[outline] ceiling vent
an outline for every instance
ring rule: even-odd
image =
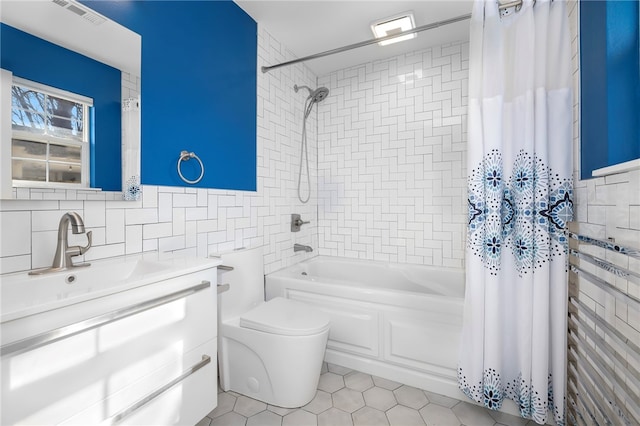
[[[410,12],[406,12],[401,14],[379,20],[370,25],[373,33],[376,38],[380,38],[400,33],[415,28],[415,24],[413,14]],[[378,44],[382,46],[406,40],[411,39],[416,37],[416,33],[413,33],[378,42]]]
[[[51,0],[56,4],[75,14],[92,23],[95,25],[99,25],[106,21],[106,19],[94,12],[87,8],[72,0]]]

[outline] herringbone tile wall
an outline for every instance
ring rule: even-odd
[[[466,123],[468,60],[468,42],[435,47],[338,71],[319,78],[319,85],[328,87],[332,94],[319,106],[318,165],[318,213],[320,254],[396,262],[458,267],[463,267],[466,214]]]

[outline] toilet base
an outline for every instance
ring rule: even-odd
[[[296,408],[307,404],[315,397],[329,332],[328,328],[320,333],[307,336],[289,336],[277,335],[240,327],[238,319],[225,322],[220,325],[219,347],[220,385],[225,392],[230,390],[269,404],[285,408]]]

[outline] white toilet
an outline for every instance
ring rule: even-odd
[[[264,297],[263,255],[261,247],[236,251],[222,255],[223,265],[233,267],[231,271],[218,270],[218,285],[229,284],[229,289],[218,294],[219,325],[218,350],[220,385],[224,391],[234,391],[272,405],[288,408],[300,407],[311,401],[315,397],[329,331],[330,322],[329,317],[301,302],[278,297],[265,303]]]

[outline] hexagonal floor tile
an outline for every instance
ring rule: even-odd
[[[302,409],[299,409],[283,417],[282,426],[317,426],[317,417],[316,415]]]
[[[365,403],[361,392],[356,391],[348,388],[344,388],[332,394],[333,406],[346,412],[351,413],[365,406]]]
[[[419,412],[428,426],[460,426],[460,421],[450,408],[443,407],[443,406],[431,403],[421,409]]]
[[[247,421],[246,426],[281,426],[282,422],[282,417],[270,411],[265,410],[255,415],[248,418]]]
[[[397,405],[396,399],[392,391],[376,386],[370,389],[369,389],[363,393],[366,405],[377,409],[382,411],[386,411],[396,405]]]
[[[338,374],[343,376],[352,372],[353,370],[349,368],[333,364],[327,363],[327,365],[328,371],[333,373]]]
[[[318,389],[322,390],[326,392],[332,393],[344,387],[344,380],[342,376],[334,373],[329,372],[321,375],[319,380]]]
[[[365,406],[352,414],[352,417],[354,426],[388,426],[389,424],[388,420],[384,412],[378,410],[371,407]]]
[[[390,390],[394,390],[402,386],[402,385],[403,384],[376,376],[372,376],[375,385],[382,388]]]
[[[205,417],[194,426],[210,426],[212,419],[208,417]]]
[[[493,426],[495,420],[491,417],[486,409],[480,406],[479,406],[465,402],[461,402],[451,409],[455,415],[459,418],[462,423],[467,425],[472,424],[475,426]]]
[[[359,372],[353,372],[344,376],[345,386],[352,389],[362,392],[374,386],[374,384],[371,376],[367,374]]]
[[[352,426],[353,424],[352,419],[350,414],[336,408],[331,408],[318,415],[318,426]]]
[[[294,407],[294,409],[286,408],[270,405],[268,405],[266,409],[277,414],[281,416],[284,416],[296,410]]]
[[[214,419],[210,426],[245,426],[247,419],[243,416],[235,412],[229,412]]]
[[[406,406],[415,410],[417,410],[425,406],[429,401],[423,391],[419,389],[406,385],[402,385],[401,387],[393,391],[399,404]]]
[[[207,416],[211,418],[215,418],[232,411],[236,402],[237,398],[234,396],[227,393],[219,393],[218,396],[218,404],[216,408],[210,412]]]
[[[332,403],[331,394],[328,393],[321,390],[318,390],[313,400],[302,408],[314,414],[319,414],[324,411],[332,407]]]
[[[431,403],[435,403],[444,407],[451,408],[460,402],[459,400],[431,392],[427,391],[423,391]]]
[[[402,405],[397,405],[392,408],[385,413],[387,417],[391,426],[425,426],[425,422],[417,410],[412,409]]]
[[[262,411],[266,410],[267,406],[266,404],[260,401],[244,396],[237,397],[236,403],[234,407],[234,411],[246,417],[250,417],[257,414]]]

